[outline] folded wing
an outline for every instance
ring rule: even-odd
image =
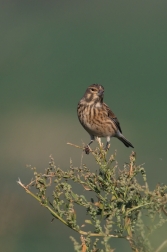
[[[105,103],[103,103],[103,105],[105,108],[108,114],[108,116],[114,123],[120,132],[121,134],[122,132],[119,121],[118,120],[116,116],[115,115]]]

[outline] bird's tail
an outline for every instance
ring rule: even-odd
[[[124,144],[126,147],[130,147],[134,148],[134,147],[122,134],[119,136],[119,140],[121,140]]]

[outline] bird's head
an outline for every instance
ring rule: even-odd
[[[84,98],[86,102],[91,103],[95,103],[99,102],[101,103],[103,102],[104,92],[104,87],[101,85],[97,84],[93,84],[89,86],[86,91],[84,95]]]

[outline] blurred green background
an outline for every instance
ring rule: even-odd
[[[0,195],[0,238],[1,250],[6,252],[35,251],[43,252],[47,250],[62,251],[73,251],[73,245],[69,239],[69,235],[74,235],[79,241],[79,236],[69,230],[57,221],[51,222],[52,216],[17,185],[16,181],[19,176],[24,184],[29,183],[33,173],[25,167],[27,163],[37,167],[40,172],[48,166],[49,155],[52,154],[57,165],[64,169],[68,169],[70,156],[75,166],[80,165],[81,151],[65,144],[70,142],[80,145],[89,141],[89,136],[79,124],[76,113],[76,106],[88,85],[95,83],[101,83],[105,88],[105,101],[117,115],[122,127],[124,135],[130,140],[135,147],[138,164],[144,163],[152,190],[158,182],[167,183],[166,174],[167,155],[166,128],[167,124],[166,111],[167,76],[167,1],[144,1],[103,1],[99,0],[71,1],[38,1],[10,0],[1,2],[0,15],[0,73],[0,105],[1,115],[0,148],[1,172]],[[120,165],[127,161],[131,150],[127,148],[117,139],[112,139],[110,153],[117,149],[117,155]],[[165,227],[160,229],[153,242],[156,248],[166,237]],[[118,251],[130,251],[128,244],[123,241],[112,240],[113,247],[117,247]],[[84,156],[84,162],[93,169],[96,168],[91,156]],[[95,142],[92,147],[96,146]]]

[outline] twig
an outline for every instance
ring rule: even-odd
[[[153,204],[152,203],[151,201],[150,203],[146,203],[141,205],[139,205],[130,209],[128,209],[126,214],[128,215],[130,211],[131,213],[132,211],[138,209],[147,205]]]
[[[165,240],[158,248],[155,252],[160,252],[167,244],[167,240]]]
[[[84,152],[85,147],[82,147],[71,143],[67,142],[67,145],[70,145],[76,148],[82,149]],[[90,152],[93,152],[91,148],[89,146]]]
[[[40,202],[41,202],[41,199],[34,194],[29,190],[28,191],[28,187],[30,184],[26,186],[23,184],[22,183],[20,179],[19,177],[17,183],[22,187],[25,189],[26,193],[30,194],[30,195]]]
[[[70,145],[80,149],[84,150],[84,147],[79,146],[71,143],[67,142],[67,145]]]

